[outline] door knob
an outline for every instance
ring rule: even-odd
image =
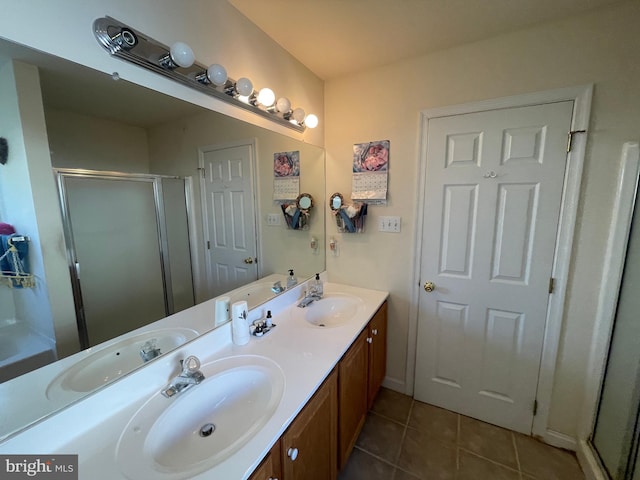
[[[287,452],[287,456],[292,460],[290,461],[295,461],[298,455],[298,449],[296,448],[289,448]]]
[[[434,291],[435,289],[435,284],[432,282],[428,282],[430,281],[424,283],[424,290],[429,293]]]
[[[254,263],[254,259],[251,257],[247,257],[249,258],[245,258],[244,261],[245,264],[252,264]]]

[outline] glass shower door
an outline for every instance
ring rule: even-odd
[[[164,286],[160,236],[153,179],[143,178],[122,178],[67,176],[63,178],[66,195],[68,220],[71,231],[85,323],[85,340],[89,343],[82,348],[97,344],[162,318],[168,314]]]
[[[592,438],[592,443],[609,475],[614,480],[639,479],[638,475],[634,473],[638,444],[638,417],[640,402],[640,297],[637,292],[640,286],[640,210],[636,204],[631,227],[615,319],[614,327],[594,432]]]
[[[168,259],[170,275],[170,286],[172,305],[171,312],[178,312],[190,307],[195,304],[189,235],[188,217],[186,213],[189,209],[185,187],[185,180],[181,178],[161,178],[162,200],[162,210],[166,232]]]

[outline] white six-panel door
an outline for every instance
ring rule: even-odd
[[[205,239],[208,243],[207,256],[207,271],[210,295],[216,296],[257,279],[257,261],[256,257],[257,245],[254,201],[252,183],[252,145],[242,145],[225,148],[214,147],[201,149],[201,165],[204,169],[204,178],[202,182],[203,208],[205,230]]]
[[[573,101],[497,110],[429,119],[427,135],[427,163],[420,282],[434,284],[432,292],[420,291],[415,383],[416,399],[524,433],[531,433],[535,399],[566,160],[567,135],[571,124]]]

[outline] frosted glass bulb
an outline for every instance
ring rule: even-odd
[[[310,115],[307,115],[304,121],[306,126],[311,129],[316,128],[319,122],[318,118],[317,116],[313,114],[308,114]]]
[[[291,108],[291,104],[288,98],[284,97],[282,97],[278,99],[276,103],[276,107],[278,111],[284,113],[289,112]]]
[[[294,109],[292,115],[293,120],[295,120],[298,124],[302,124],[304,122],[305,116],[305,112],[302,108],[298,107],[298,108]]]
[[[225,68],[221,65],[217,64],[211,64],[207,70],[207,76],[212,83],[217,86],[223,86],[226,82],[228,78],[227,72]]]
[[[195,56],[193,50],[186,43],[182,42],[175,42],[170,49],[170,55],[173,62],[177,65],[181,67],[186,68],[190,67],[195,62]]]
[[[246,77],[242,77],[236,81],[236,84],[235,88],[239,95],[244,96],[250,96],[253,92],[253,85],[251,81]]]
[[[271,89],[267,88],[262,88],[257,97],[258,102],[266,107],[272,106],[275,101],[275,94]]]

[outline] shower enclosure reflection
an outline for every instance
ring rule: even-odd
[[[85,349],[194,305],[194,298],[188,230],[187,193],[185,179],[156,176],[57,169],[56,172],[63,214],[63,219],[81,347]]]

